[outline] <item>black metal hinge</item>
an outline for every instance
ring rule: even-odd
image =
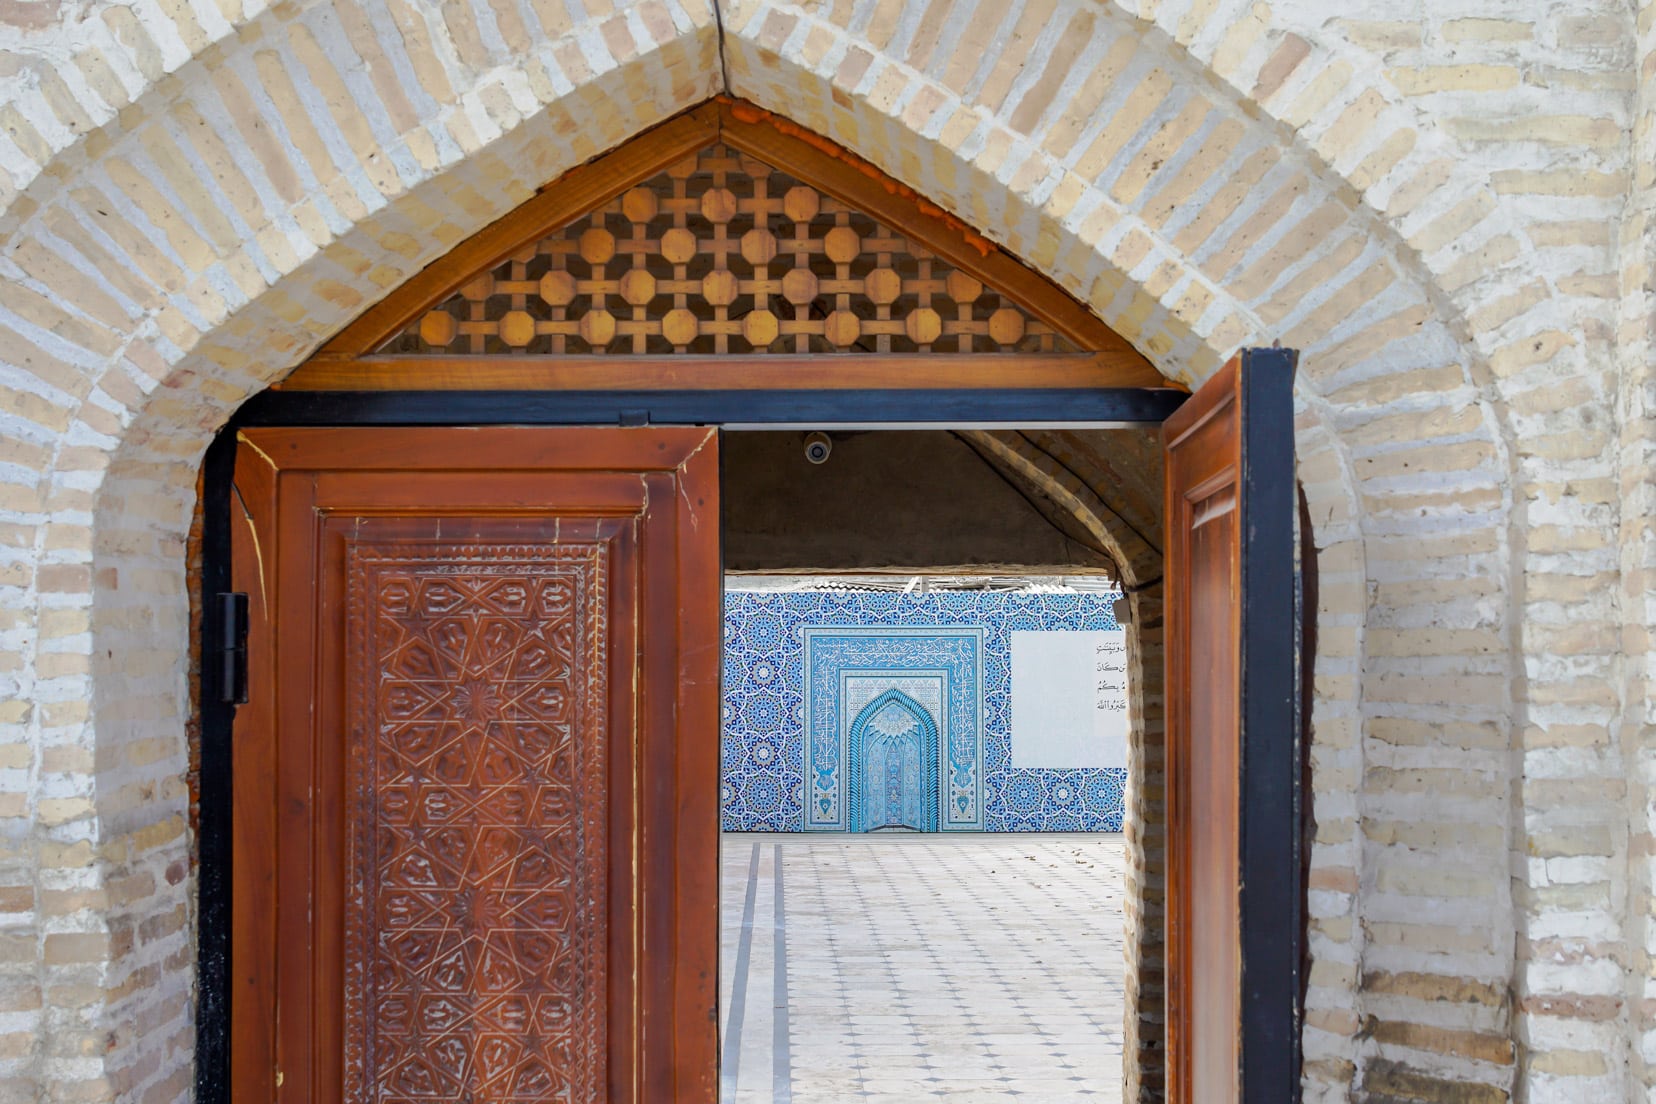
[[[219,694],[221,702],[229,704],[243,704],[247,702],[247,670],[248,594],[240,592],[224,592],[216,595],[219,634]]]

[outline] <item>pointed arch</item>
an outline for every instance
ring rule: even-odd
[[[885,691],[865,706],[853,721],[848,742],[847,829],[853,832],[864,832],[887,826],[867,824],[868,780],[865,776],[871,746],[880,747],[883,739],[913,744],[919,760],[919,830],[929,832],[939,831],[942,796],[939,791],[941,743],[937,722],[926,709],[904,692],[894,687]],[[881,731],[881,719],[892,708],[912,719],[912,727],[901,733]]]

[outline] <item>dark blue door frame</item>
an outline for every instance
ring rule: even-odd
[[[213,661],[230,647],[226,621],[206,614],[215,608],[213,596],[231,591],[231,517],[237,430],[253,426],[713,425],[731,429],[1027,429],[1122,428],[1160,424],[1189,397],[1174,389],[1028,389],[713,391],[623,391],[263,392],[241,407],[206,450],[202,475],[202,557],[197,608],[204,611],[201,627],[199,826],[198,1000],[195,1097],[199,1104],[230,1104],[231,889],[232,830],[231,745],[236,689],[225,684],[227,667]],[[1282,979],[1283,997],[1298,1008],[1300,981],[1297,970]],[[1281,936],[1302,948],[1304,932],[1293,924]],[[1298,1068],[1298,1045],[1279,1058]],[[1281,350],[1252,350],[1243,355],[1281,356]],[[1292,422],[1281,428],[1291,442]]]
[[[1113,388],[1087,389],[1030,389],[999,389],[560,391],[308,392],[267,391],[250,399],[236,414],[233,426],[647,425],[717,425],[727,428],[1102,428],[1161,423],[1187,399],[1187,393],[1171,389]]]

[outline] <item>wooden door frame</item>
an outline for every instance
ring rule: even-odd
[[[579,426],[702,425],[721,428],[1117,428],[1158,425],[1182,405],[1189,394],[1169,388],[999,387],[897,389],[457,391],[265,391],[244,404],[211,442],[203,459],[201,482],[203,521],[198,591],[200,666],[196,703],[199,726],[196,1095],[197,1104],[231,1104],[230,1056],[232,804],[231,740],[235,712],[232,638],[213,596],[231,591],[232,488],[238,431],[253,426]],[[1289,1001],[1298,1019],[1303,1003],[1300,965],[1306,937],[1301,921],[1267,954],[1271,962],[1293,964],[1282,972],[1258,971],[1243,1013],[1257,998],[1276,1008]],[[1302,852],[1298,830],[1273,835],[1292,857],[1288,865],[1257,847],[1246,851],[1275,868],[1271,904],[1302,916]],[[1280,802],[1280,790],[1250,774],[1242,801]],[[1301,1062],[1298,1030],[1275,1057],[1297,1071]],[[1243,358],[1293,358],[1288,350],[1260,349],[1240,352]],[[1300,794],[1295,786],[1291,806],[1298,825]],[[1268,905],[1262,892],[1248,897],[1257,908]],[[1292,453],[1292,435],[1276,444]]]
[[[460,942],[506,940],[515,956],[555,954],[514,943],[531,901],[562,904],[574,927],[554,986],[570,1037],[541,1017],[545,980],[491,992],[517,995],[521,1028],[573,1049],[586,1076],[574,1091],[637,1104],[658,1100],[712,1101],[716,1092],[716,933],[702,919],[717,912],[718,686],[706,668],[720,635],[720,597],[704,584],[719,568],[717,431],[709,427],[569,428],[550,434],[536,427],[351,428],[247,428],[237,433],[236,496],[250,523],[234,522],[237,583],[248,595],[248,681],[260,687],[236,719],[235,825],[233,886],[235,979],[231,1078],[239,1099],[327,1100],[335,1086],[373,1087],[386,1071],[372,1032],[355,1035],[357,1060],[327,1044],[366,1024],[387,991],[408,1000],[427,986],[416,953],[375,946],[399,910],[404,931],[433,930],[395,900],[422,889],[479,893],[505,908],[462,928]],[[434,738],[476,751],[504,746],[533,773],[486,779],[447,776],[374,728],[400,716],[382,680],[464,684],[482,672],[520,703],[507,684],[538,659],[561,693],[492,717],[504,726],[489,735],[463,723]],[[448,823],[521,833],[560,824],[586,836],[573,854],[548,855],[537,879],[520,882],[472,855],[455,881],[403,873],[410,853],[441,863],[445,849],[419,842]],[[482,630],[449,648],[430,620],[522,632],[536,587],[558,580],[557,632],[521,636],[499,649]],[[405,597],[457,570],[464,579],[506,581],[526,605],[519,611],[470,590],[452,620]],[[443,813],[405,806],[400,814],[357,787],[384,772],[458,797]],[[353,884],[363,859],[397,883],[390,893]],[[550,786],[567,800],[538,802],[521,787]],[[414,641],[424,641],[425,665],[404,666]],[[401,1040],[432,1042],[427,1029],[406,1025]],[[391,975],[352,969],[366,955]],[[406,714],[405,737],[423,726]],[[379,827],[400,840],[386,849]]]
[[[1167,604],[1166,765],[1167,862],[1165,976],[1201,977],[1218,969],[1196,949],[1186,909],[1202,898],[1191,886],[1203,879],[1196,862],[1175,863],[1198,832],[1200,801],[1187,795],[1205,771],[1188,756],[1190,657],[1183,642],[1194,640],[1191,587],[1178,576],[1191,574],[1181,508],[1228,487],[1241,530],[1234,571],[1237,601],[1231,613],[1236,685],[1235,773],[1237,802],[1232,862],[1238,915],[1236,1037],[1237,1101],[1249,1104],[1297,1099],[1299,1084],[1299,1045],[1303,1000],[1303,775],[1275,769],[1284,758],[1303,768],[1306,743],[1301,705],[1309,658],[1302,641],[1304,573],[1296,556],[1295,521],[1299,519],[1292,427],[1273,424],[1272,414],[1292,415],[1292,382],[1297,356],[1286,349],[1248,350],[1224,367],[1164,427]],[[1196,1017],[1173,985],[1167,985],[1166,1046],[1169,1100],[1194,1099],[1200,1067],[1228,1069],[1230,1058],[1204,1063],[1184,1040]],[[1175,448],[1206,440],[1196,474],[1176,475],[1192,454]],[[1283,939],[1284,930],[1301,934],[1299,939]]]

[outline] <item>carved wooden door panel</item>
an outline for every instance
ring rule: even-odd
[[[236,490],[246,514],[234,537],[238,587],[251,593],[250,700],[237,716],[232,1035],[233,1099],[331,1104],[706,1101],[714,1100],[719,593],[716,436],[700,429],[248,429],[238,449]]]
[[[1176,1104],[1277,1104],[1298,1099],[1299,936],[1301,920],[1299,785],[1298,631],[1293,532],[1296,489],[1293,457],[1292,352],[1254,349],[1231,361],[1165,423],[1167,556],[1167,1098]]]

